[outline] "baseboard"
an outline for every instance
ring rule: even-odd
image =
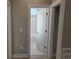
[[[62,48],[63,51],[69,50],[70,52],[71,48]]]
[[[26,58],[30,55],[27,54],[13,54],[13,58]]]
[[[62,59],[71,59],[71,48],[63,48],[62,51]]]
[[[71,59],[71,53],[70,53],[66,52],[68,53],[62,53],[62,59]]]

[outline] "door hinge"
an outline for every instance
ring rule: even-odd
[[[48,15],[48,13],[45,14]]]

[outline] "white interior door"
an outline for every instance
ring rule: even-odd
[[[37,18],[37,46],[40,51],[41,52],[45,55],[47,55],[47,40],[48,28],[48,16],[49,8],[40,8],[38,9]]]

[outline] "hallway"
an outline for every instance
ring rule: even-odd
[[[71,49],[71,26],[69,25],[71,25],[70,21],[71,23],[70,16],[70,0],[8,0],[7,5],[7,11],[8,15],[7,17],[8,27],[7,32],[8,30],[7,40],[8,44],[7,45],[8,51],[7,49],[8,53],[7,53],[8,55],[8,59],[70,59],[71,57],[71,53],[70,55]],[[34,10],[32,14],[31,13],[31,8],[38,8],[36,12],[34,14]],[[65,50],[67,52],[62,52]],[[32,37],[33,34],[33,39]],[[54,56],[56,57],[51,57]],[[33,24],[32,22],[33,20]],[[49,58],[50,57],[52,58]]]

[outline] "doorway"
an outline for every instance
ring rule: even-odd
[[[53,34],[53,54],[56,59],[56,57],[57,45],[58,33],[59,20],[60,9],[60,5],[57,6],[53,8],[54,12],[54,21]]]
[[[30,21],[31,19],[30,24],[30,55],[36,55],[34,56],[39,55],[47,55],[47,41],[48,27],[48,16],[49,8],[31,8],[30,11],[31,12],[30,15]]]

